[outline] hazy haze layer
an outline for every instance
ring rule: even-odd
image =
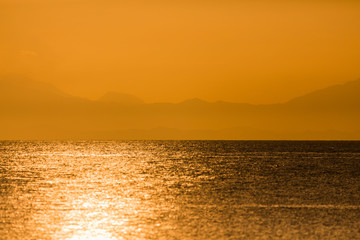
[[[0,139],[360,139],[360,115],[358,110],[360,105],[360,80],[330,87],[296,98],[284,104],[257,105],[221,102],[210,103],[199,99],[191,99],[176,104],[170,103],[164,103],[144,104],[138,97],[117,93],[109,93],[97,101],[93,101],[69,95],[60,91],[49,84],[23,79],[13,78],[8,78],[0,80]]]

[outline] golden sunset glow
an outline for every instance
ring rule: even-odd
[[[209,101],[221,101],[256,103],[274,103],[283,102],[317,89],[354,80],[360,77],[360,1],[302,1],[298,0],[284,1],[213,1],[168,1],[158,0],[154,1],[68,0],[0,0],[0,75],[14,74],[53,84],[62,90],[73,95],[92,99],[96,99],[111,90],[135,95],[149,102],[177,102],[196,97]]]
[[[0,238],[11,240],[43,239],[54,240],[191,239],[198,240],[221,239],[360,239],[359,223],[360,213],[360,124],[360,0],[0,0]]]
[[[89,240],[150,240],[304,239],[360,239],[360,37],[360,0],[0,0],[0,239]]]

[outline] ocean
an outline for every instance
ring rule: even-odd
[[[354,141],[0,141],[0,239],[190,239],[360,239],[360,142]]]

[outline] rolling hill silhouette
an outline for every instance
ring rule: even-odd
[[[342,85],[337,85],[333,86],[310,93],[306,95],[295,98],[287,102],[286,105],[290,106],[297,109],[305,109],[319,111],[326,111],[330,112],[335,111],[349,111],[351,112],[360,106],[360,78],[359,80],[346,83]]]
[[[360,102],[360,80],[354,81],[341,85],[333,86],[301,96],[282,104],[260,105],[220,102],[211,103],[198,99],[192,99],[177,103],[160,103],[146,104],[140,99],[131,95],[115,93],[108,93],[97,101],[93,101],[72,96],[62,92],[51,85],[24,79],[7,77],[0,80],[0,139],[360,139],[360,128],[357,124],[360,120],[359,106]]]

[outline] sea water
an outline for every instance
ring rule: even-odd
[[[360,142],[304,141],[25,141],[1,141],[0,149],[0,239],[283,239],[360,239]]]

